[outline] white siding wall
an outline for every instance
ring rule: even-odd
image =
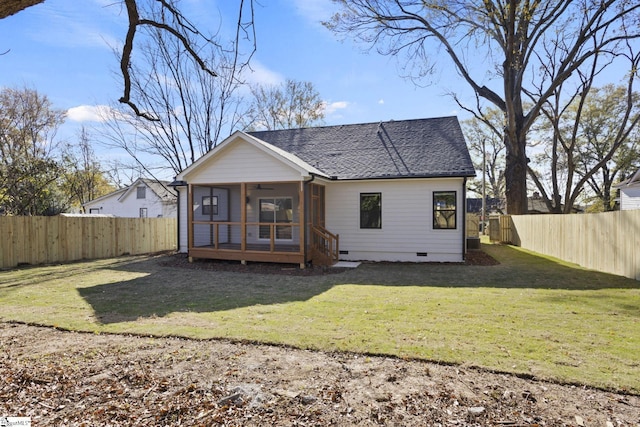
[[[125,197],[121,199],[120,198],[124,193],[117,192],[111,196],[103,198],[94,202],[87,203],[86,206],[87,213],[90,213],[90,209],[99,209],[99,214],[109,214],[118,217],[140,217],[140,208],[147,208],[147,217],[151,218],[160,217],[175,217],[177,209],[175,205],[164,203],[151,189],[147,187],[145,193],[145,199],[137,199],[137,188],[132,188]]]
[[[206,184],[248,182],[295,181],[301,180],[301,173],[292,168],[286,167],[281,161],[277,160],[270,155],[244,141],[235,141],[237,142],[219,152],[208,161],[200,165],[190,173],[183,178],[191,184]]]
[[[126,194],[126,195],[121,201],[118,212],[113,212],[116,216],[123,217],[139,217],[141,208],[147,208],[147,217],[152,218],[158,217],[163,215],[163,204],[161,200],[151,189],[147,187],[145,193],[145,199],[137,199],[137,190],[134,188]]]
[[[98,200],[92,201],[85,204],[85,208],[87,213],[95,213],[111,215],[116,215],[116,212],[119,212],[121,204],[117,199],[125,192],[119,192],[107,196]],[[98,210],[98,212],[91,212],[92,208]]]
[[[463,258],[463,223],[464,207],[462,178],[444,178],[442,179],[385,180],[333,182],[326,186],[326,222],[328,230],[340,235],[340,250],[350,252],[339,256],[344,260],[396,261],[413,262],[461,262]],[[433,229],[433,191],[456,191],[457,200],[456,230],[441,230]],[[382,229],[360,229],[360,193],[376,193],[381,192],[382,216]],[[416,255],[427,252],[427,257]]]
[[[188,253],[188,220],[187,216],[188,212],[188,208],[187,187],[178,187],[179,193],[179,210],[180,208],[178,223],[179,230],[178,233],[178,252],[183,253]]]
[[[640,187],[629,187],[625,188],[620,188],[620,204],[621,210],[629,210],[640,209]]]

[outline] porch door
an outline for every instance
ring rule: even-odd
[[[278,224],[274,226],[260,225],[259,236],[260,239],[271,239],[271,229],[275,227],[275,240],[292,240],[292,227],[287,225],[279,225],[293,222],[293,205],[292,198],[288,197],[276,197],[274,198],[261,198],[259,201],[260,210],[259,215],[259,222],[262,223]]]
[[[316,184],[312,184],[311,189],[312,189],[311,202],[311,222],[312,226],[318,226],[324,228],[325,226],[325,187]]]

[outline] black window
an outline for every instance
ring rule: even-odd
[[[381,193],[360,193],[360,229],[381,229]]]
[[[202,199],[202,215],[218,215],[218,196],[204,196]]]
[[[456,192],[454,191],[433,192],[433,229],[456,229]]]

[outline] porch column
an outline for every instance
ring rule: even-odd
[[[247,189],[247,185],[244,181],[241,185],[241,244],[241,250],[243,253],[246,249],[246,224],[247,214],[246,210],[247,202],[246,204]]]
[[[189,262],[193,262],[193,258],[191,256],[191,249],[193,245],[193,185],[189,184],[187,188],[187,223],[188,227],[187,234],[187,242],[188,256]]]
[[[306,225],[305,202],[305,191],[304,193],[305,186],[304,181],[300,181],[299,188],[299,200],[298,213],[299,235],[299,250],[303,257],[303,259],[300,264],[300,268],[303,269],[306,267],[306,257],[305,234]]]

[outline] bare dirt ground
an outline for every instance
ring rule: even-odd
[[[467,366],[446,366],[426,362],[374,356],[317,352],[273,346],[212,340],[201,341],[183,339],[77,333],[13,323],[0,323],[0,416],[31,416],[33,426],[180,426],[264,426],[378,426],[640,426],[640,397],[601,391],[579,386],[562,385],[488,372]]]

